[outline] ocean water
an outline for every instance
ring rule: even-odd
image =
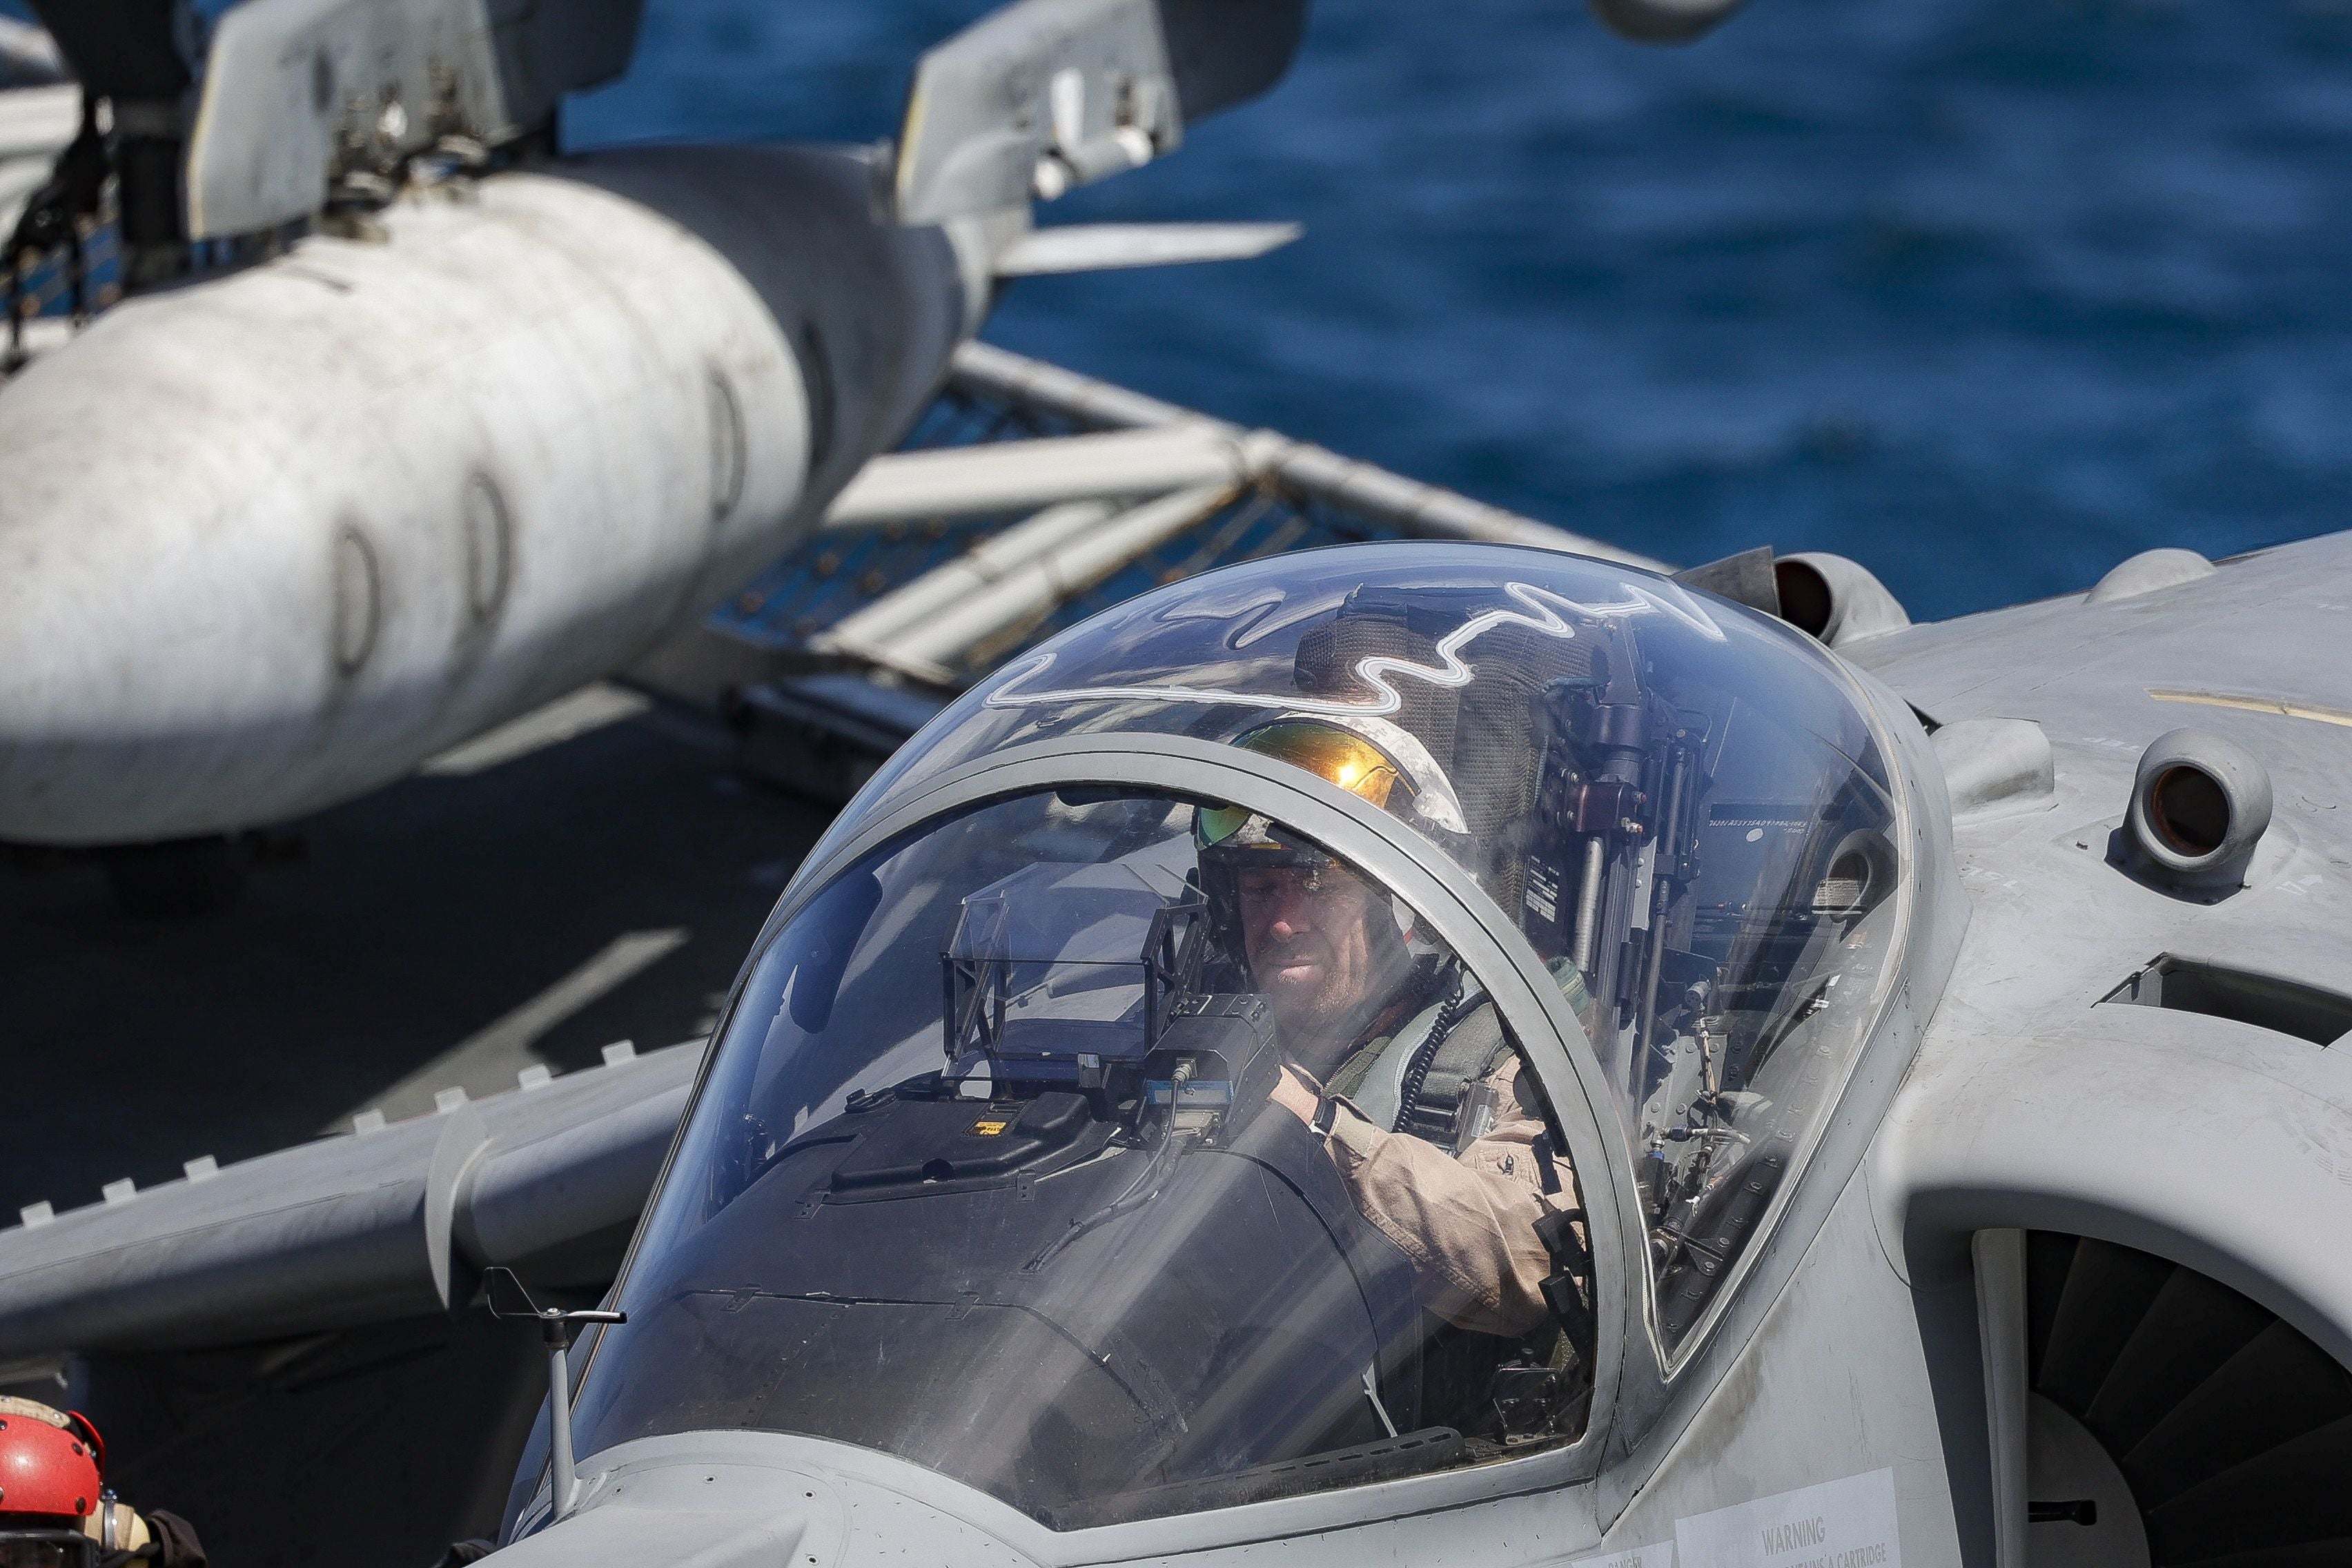
[[[2082,587],[2126,554],[2163,543],[2221,554],[2344,526],[2352,460],[2352,4],[2321,0],[1759,0],[1696,47],[1644,49],[1608,36],[1579,5],[1514,0],[1322,0],[1292,73],[1265,98],[1193,128],[1179,154],[1044,208],[1043,219],[1299,218],[1306,238],[1257,262],[1022,283],[1001,306],[990,339],[1241,421],[1268,425],[1541,518],[1687,563],[1757,544],[1842,551],[1871,565],[1921,619]],[[571,141],[890,134],[913,56],[983,5],[653,0],[629,78],[572,106]]]

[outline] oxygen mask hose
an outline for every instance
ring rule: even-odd
[[[1424,1089],[1434,1058],[1457,1022],[1467,994],[1458,971],[1454,977],[1452,991],[1433,1018],[1429,1030],[1412,1058],[1401,1082],[1397,1112],[1391,1131],[1406,1132],[1412,1111]]]

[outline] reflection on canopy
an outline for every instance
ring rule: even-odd
[[[1598,1004],[1585,1018],[1648,1209],[1661,1344],[1671,1351],[1706,1316],[1811,1147],[1882,1004],[1907,896],[1894,779],[1851,679],[1821,647],[1777,622],[1620,564],[1497,547],[1433,545],[1327,550],[1240,566],[1136,599],[1055,638],[965,697],[886,769],[867,800],[898,798],[949,768],[1025,740],[1157,732],[1234,743],[1271,719],[1333,724],[1364,737],[1372,722],[1396,725],[1440,765],[1463,825],[1408,824],[1461,865],[1548,963],[1572,965]]]
[[[1515,1178],[1495,1172],[1556,1142],[1507,1035],[1463,1027],[1483,990],[1450,951],[1364,875],[1277,826],[1299,896],[1348,883],[1368,946],[1339,1051],[1392,1079],[1446,1044],[1476,1053],[1475,1080],[1388,1096],[1396,1127],[1363,1125],[1355,1142],[1396,1142],[1381,1170],[1412,1163],[1492,1205],[1503,1234],[1419,1237],[1390,1177],[1368,1181],[1277,1091],[1309,1048],[1305,1021],[1258,968],[1249,921],[1210,869],[1194,822],[1220,803],[1093,790],[1024,796],[938,821],[843,872],[780,931],[754,966],[619,1295],[630,1329],[599,1346],[575,1422],[588,1450],[659,1432],[738,1426],[803,1433],[888,1451],[989,1491],[1059,1529],[1200,1509],[1535,1452],[1582,1431],[1590,1393],[1592,1264],[1528,1163]],[[1427,1241],[1477,1267],[1522,1267],[1507,1323],[1455,1301],[1425,1266]]]
[[[1499,1458],[1573,1440],[1587,1426],[1593,1303],[1612,1291],[1585,1245],[1561,1116],[1596,1112],[1619,1142],[1608,1191],[1633,1193],[1648,1288],[1645,1330],[1670,1363],[1694,1346],[1770,1232],[1886,1003],[1911,893],[1898,787],[1860,692],[1833,658],[1773,621],[1617,565],[1510,549],[1415,545],[1291,555],[1175,585],[1077,626],[962,699],[892,760],[827,839],[836,845],[956,768],[1030,741],[1167,735],[1247,773],[1329,793],[1423,862],[1452,865],[1466,901],[1554,984],[1601,1107],[1525,1069],[1486,987],[1378,879],[1247,806],[1158,793],[1148,753],[1064,746],[1065,788],[941,811],[833,876],[756,959],[621,1290],[632,1328],[600,1349],[579,1406],[587,1447],[697,1426],[767,1426],[877,1447],[978,1486],[1059,1527],[1192,1510]],[[1431,1261],[1452,1247],[1486,1271],[1433,1289]],[[1297,944],[1341,910],[1353,935]],[[1332,1026],[1310,1042],[1309,1004]]]
[[[1457,689],[1471,684],[1478,671],[1464,658],[1464,649],[1498,627],[1517,626],[1565,642],[1576,637],[1574,621],[1618,620],[1654,614],[1672,616],[1710,640],[1721,642],[1726,636],[1702,605],[1674,583],[1622,584],[1625,597],[1615,602],[1589,604],[1570,600],[1534,585],[1516,581],[1501,584],[1501,592],[1525,608],[1480,611],[1433,644],[1427,663],[1407,657],[1368,655],[1353,664],[1354,683],[1372,693],[1368,699],[1328,699],[1252,689],[1241,683],[1226,688],[1199,683],[1082,686],[1037,690],[1025,684],[1051,669],[1058,656],[1052,645],[1010,666],[983,700],[992,708],[1049,707],[1086,701],[1197,702],[1273,709],[1301,715],[1388,715],[1399,711],[1405,700],[1391,679],[1403,676],[1438,688]],[[1236,629],[1234,647],[1252,639],[1242,633],[1265,630],[1252,615]],[[1252,604],[1251,610],[1269,612],[1282,607],[1279,595]],[[1181,618],[1203,620],[1197,611]]]

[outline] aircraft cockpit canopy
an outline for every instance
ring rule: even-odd
[[[1029,741],[1150,731],[1218,741],[1318,775],[1366,798],[1457,863],[1547,963],[1573,967],[1597,1007],[1586,1022],[1650,1208],[1655,1332],[1670,1358],[1713,1307],[1783,1178],[1739,1201],[1723,1190],[1730,1168],[1790,1172],[1803,1159],[1888,993],[1909,892],[1898,775],[1849,669],[1787,625],[1644,572],[1583,558],[1469,544],[1307,552],[1212,574],[1112,608],[1008,665],[892,760],[874,795],[897,797],[954,767]]]
[[[631,1325],[599,1344],[578,1405],[583,1451],[659,1432],[730,1426],[802,1433],[884,1450],[984,1489],[1058,1530],[1162,1515],[1500,1460],[1572,1445],[1592,1426],[1601,1309],[1636,1270],[1648,1345],[1669,1372],[1727,1299],[1815,1144],[1895,980],[1909,887],[1902,793],[1864,695],[1831,657],[1779,624],[1638,570],[1526,550],[1430,545],[1312,552],[1214,574],[1115,607],[1006,667],[912,741],[837,824],[751,968],[619,1291]],[[1181,754],[1336,799],[1419,867],[1439,868],[1517,975],[1542,975],[1559,1004],[1528,1014],[1506,976],[1444,939],[1375,855],[1345,856],[1261,803],[1171,784],[1130,746],[1115,766],[1082,756],[1114,737],[1181,740]],[[1049,740],[1068,777],[958,795],[970,765]],[[1640,1245],[1597,1252],[1585,1205],[1631,1193]],[[1527,1047],[1538,1028],[1580,1065],[1564,1079]]]

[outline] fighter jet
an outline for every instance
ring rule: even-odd
[[[2352,1558],[2352,1246],[2348,827],[2352,683],[2340,658],[2352,534],[2214,562],[2165,550],[2125,561],[2084,594],[1921,626],[1859,562],[1757,552],[1682,573],[1507,543],[1398,542],[1272,557],[1160,587],[1018,654],[901,747],[807,858],[750,952],[712,1038],[352,1132],[58,1215],[39,1205],[0,1237],[0,1357],[128,1358],[302,1340],[433,1313],[527,1315],[550,1345],[551,1395],[514,1473],[497,1555],[510,1563],[745,1563],[1436,1562],[1582,1568],[2334,1563]]]
[[[305,1334],[491,1300],[537,1318],[562,1370],[515,1479],[498,1557],[512,1563],[1215,1561],[1804,1565],[2321,1563],[2352,1553],[2352,1085],[2333,1046],[2352,1031],[2341,782],[2352,759],[2339,534],[2215,564],[2170,550],[2128,560],[2085,594],[1922,626],[1856,562],[1758,552],[1680,574],[1517,545],[1399,542],[1278,556],[1184,580],[1108,610],[997,668],[893,756],[810,854],[751,951],[709,1050],[688,1046],[227,1167],[0,1234],[0,1354],[148,1352]],[[548,1293],[611,1281],[590,1313]]]
[[[130,295],[0,388],[0,841],[165,848],[110,864],[213,866],[226,833],[286,820],[400,778],[431,754],[628,664],[681,630],[815,527],[849,478],[907,431],[1009,276],[1255,255],[1296,235],[1289,225],[1109,226],[1032,231],[1031,204],[1174,152],[1187,125],[1268,88],[1295,52],[1304,5],[1192,0],[1024,0],[975,24],[919,63],[895,147],[645,147],[560,158],[548,151],[559,96],[617,75],[634,47],[635,0],[580,0],[488,10],[456,0],[250,0],[221,15],[192,74],[164,6],[114,2],[41,7],[82,88],[46,87],[27,135],[68,142],[13,223],[8,274],[53,256],[87,310],[118,287]],[[78,247],[106,199],[120,212],[121,252],[103,279]]]

